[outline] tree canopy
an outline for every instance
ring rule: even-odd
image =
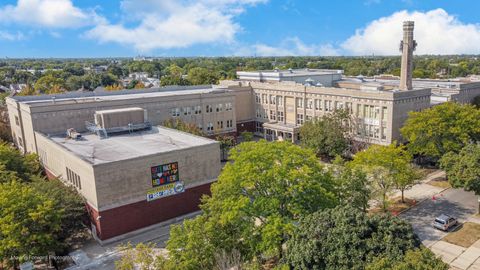
[[[335,194],[334,182],[331,176],[318,161],[313,152],[287,142],[276,142],[270,143],[262,140],[258,142],[248,142],[240,144],[231,150],[230,157],[232,162],[226,164],[216,183],[212,185],[212,196],[205,198],[201,206],[203,214],[193,220],[185,221],[183,226],[173,226],[167,246],[171,258],[179,269],[211,269],[214,263],[214,255],[224,251],[229,253],[237,249],[246,260],[282,257],[282,244],[286,241],[293,230],[295,221],[304,215],[323,209],[335,206],[337,202]]]
[[[401,131],[402,135],[408,142],[408,149],[413,154],[418,154],[438,159],[448,152],[458,152],[466,145],[471,142],[475,142],[480,140],[480,110],[471,105],[464,105],[453,102],[447,102],[419,112],[411,112]]]
[[[55,208],[55,202],[33,188],[15,181],[0,184],[0,261],[9,258],[16,258],[13,260],[7,260],[8,263],[14,263],[28,261],[30,256],[45,256],[49,252],[55,250],[58,243],[55,234],[61,231],[61,217],[64,210]]]
[[[328,209],[308,215],[301,219],[292,237],[287,243],[286,260],[287,264],[296,269],[312,270],[317,269],[364,269],[366,265],[378,258],[386,257],[391,258],[401,258],[409,250],[419,247],[421,243],[415,235],[410,225],[406,222],[390,215],[369,215],[364,212],[348,207],[338,207],[334,209]]]
[[[367,149],[356,154],[353,159],[349,164],[350,166],[361,169],[366,173],[372,181],[373,188],[376,194],[380,198],[384,210],[386,209],[387,195],[394,187],[398,188],[402,194],[402,202],[404,191],[411,186],[418,177],[415,169],[411,163],[413,157],[405,149],[405,147],[392,144],[388,145],[389,146],[372,145]]]
[[[351,123],[349,113],[343,110],[338,110],[332,113],[324,115],[305,122],[300,128],[300,141],[303,146],[313,149],[318,156],[334,157],[337,155],[344,155],[348,149],[351,141],[350,134],[350,125]]]
[[[469,191],[473,191],[476,195],[480,195],[480,144],[468,144],[458,153],[449,152],[441,158],[440,163],[441,168],[445,170],[446,172],[449,183],[454,187],[463,188]]]
[[[445,270],[449,269],[449,265],[445,263],[439,258],[437,258],[433,252],[426,248],[417,248],[419,249],[408,250],[403,258],[395,258],[387,257],[379,258],[370,264],[367,265],[365,269],[368,270]]]

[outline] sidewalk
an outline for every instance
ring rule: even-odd
[[[426,184],[430,181],[434,179],[446,176],[445,171],[438,170],[433,172],[428,175],[417,184],[412,187],[404,192],[404,196],[411,199],[416,200],[418,203],[426,199],[429,199],[445,190],[446,189]],[[401,196],[401,191],[397,191],[391,195],[392,198]]]
[[[157,244],[160,249],[164,248],[170,232],[170,226],[180,224],[186,219],[192,218],[201,213],[200,210],[171,220],[164,223],[160,223],[151,227],[147,230],[137,233],[133,232],[125,238],[115,242],[102,245],[93,239],[85,243],[83,247],[70,253],[70,256],[74,257],[76,264],[65,269],[68,270],[88,270],[92,269],[113,270],[115,269],[115,261],[119,260],[121,256],[121,252],[118,251],[118,246],[124,245],[130,243],[135,246],[140,243],[152,242]]]
[[[428,175],[423,179],[409,189],[404,191],[404,197],[414,200],[418,203],[422,201],[427,199],[431,199],[438,194],[447,189],[434,186],[427,184],[431,180],[442,177],[445,177],[445,172],[440,170],[436,170]],[[401,191],[397,190],[389,194],[390,199],[401,197]],[[369,203],[370,207],[374,207],[378,206],[380,202],[376,200],[370,200]]]
[[[453,269],[470,270],[480,270],[480,239],[468,248],[464,248],[441,240],[436,243],[429,248],[446,263],[448,263]]]

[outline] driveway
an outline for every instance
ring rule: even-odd
[[[412,226],[415,232],[425,246],[430,247],[446,235],[446,233],[435,229],[431,225],[435,217],[443,213],[457,218],[462,223],[466,221],[471,215],[476,213],[478,205],[477,198],[473,192],[467,192],[460,189],[449,189],[441,193],[420,203],[416,206],[401,214],[400,217],[408,221]]]

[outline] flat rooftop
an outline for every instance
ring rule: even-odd
[[[414,78],[412,81],[414,87],[419,88],[438,88],[453,89],[457,89],[463,84],[474,83],[475,81],[468,80],[460,78],[454,79],[422,79]],[[397,87],[399,86],[400,80],[401,79],[393,77],[391,78],[374,78],[352,77],[346,77],[346,79],[355,80],[360,80],[366,83],[375,83]]]
[[[64,134],[50,136],[50,140],[61,146],[72,153],[93,165],[102,164],[119,161],[133,159],[140,157],[170,152],[206,145],[219,144],[216,141],[206,138],[159,126],[155,126],[150,130],[136,132],[129,134],[122,134],[110,136],[103,139],[93,133],[82,133],[82,139],[76,140],[68,138]]]
[[[337,74],[341,74],[344,72],[341,70],[319,69],[291,69],[289,70],[269,70],[247,71],[237,71],[237,75],[258,75],[263,74],[261,75],[278,76],[285,77],[302,76],[325,75]]]
[[[51,104],[55,101],[55,104],[70,104],[91,102],[119,100],[144,99],[182,95],[188,95],[218,93],[224,93],[229,90],[204,86],[202,87],[176,87],[156,88],[137,90],[104,91],[80,92],[69,92],[61,94],[33,96],[17,96],[11,97],[15,100],[33,106],[37,105],[40,106],[47,104]]]

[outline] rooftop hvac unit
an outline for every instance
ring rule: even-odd
[[[79,133],[73,128],[69,128],[66,133],[68,138],[69,138],[77,140],[81,139],[82,135]]]

